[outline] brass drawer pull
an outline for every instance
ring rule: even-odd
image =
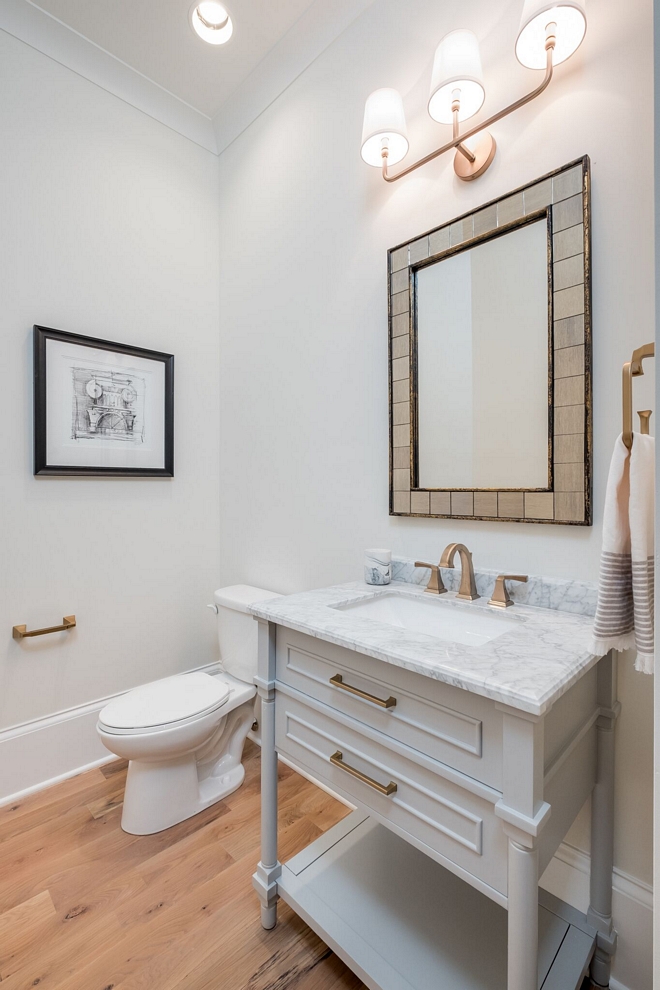
[[[343,757],[342,752],[338,750],[330,758],[330,762],[335,766],[343,770],[369,786],[382,795],[389,796],[397,791],[397,784],[391,780],[388,785],[382,785],[377,781],[358,770],[343,762]]]
[[[74,615],[63,617],[63,624],[55,626],[42,628],[28,631],[26,625],[17,625],[13,627],[12,632],[13,638],[19,640],[23,638],[28,638],[68,630],[76,626],[76,620]]]
[[[344,683],[342,674],[337,674],[330,678],[330,684],[371,703],[381,708],[390,709],[395,707],[397,702],[395,698],[391,696],[385,700],[379,698],[361,690]]]

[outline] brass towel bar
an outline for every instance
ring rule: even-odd
[[[655,356],[655,346],[652,342],[642,346],[634,351],[631,360],[623,365],[622,377],[623,427],[622,435],[624,443],[628,449],[632,449],[633,439],[633,393],[632,378],[644,375],[643,366],[643,361],[647,358]],[[639,413],[640,421],[640,432],[648,435],[651,410],[644,410]]]
[[[19,640],[48,634],[68,630],[76,626],[76,620],[75,615],[63,617],[62,624],[60,625],[42,628],[28,631],[26,624],[13,626],[12,632],[13,638]]]

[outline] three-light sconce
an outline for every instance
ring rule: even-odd
[[[405,158],[409,148],[402,98],[395,89],[379,89],[368,97],[365,108],[361,154],[367,164],[381,168],[384,181],[393,182],[449,151],[455,148],[454,169],[459,178],[470,181],[483,174],[494,158],[497,144],[487,128],[537,97],[548,87],[553,74],[553,67],[568,59],[579,48],[586,31],[585,0],[525,0],[515,48],[517,58],[523,66],[538,70],[545,69],[544,79],[535,89],[484,121],[460,134],[460,124],[478,113],[486,99],[478,41],[470,30],[455,30],[443,38],[435,52],[428,112],[436,122],[453,125],[453,135],[451,141],[414,163],[393,174],[388,170]]]

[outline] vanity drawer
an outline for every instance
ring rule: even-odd
[[[298,698],[279,691],[276,706],[276,748],[283,755],[302,765],[314,776],[351,801],[379,817],[382,821],[416,838],[445,859],[500,893],[506,896],[507,840],[490,801],[415,763],[384,745],[364,736],[357,722],[354,727],[338,723],[330,709],[318,710],[321,706],[311,707]]]
[[[276,675],[278,680],[428,756],[497,789],[501,789],[502,720],[494,702],[411,671],[278,626],[276,652]]]

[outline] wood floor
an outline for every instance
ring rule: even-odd
[[[127,765],[119,761],[81,775],[0,810],[0,990],[258,990],[362,990],[363,985],[285,904],[280,903],[278,928],[268,933],[260,927],[258,902],[250,884],[259,850],[259,750],[249,742],[245,752],[246,782],[235,794],[195,817],[155,836],[132,837],[120,830],[121,805]],[[280,768],[280,830],[282,859],[291,856],[347,814],[349,810],[282,764]]]
[[[127,766],[121,760],[79,776],[0,810],[0,990],[195,990],[363,990],[367,989],[282,901],[277,928],[265,933],[260,926],[258,902],[250,884],[259,852],[259,750],[248,741],[245,755],[246,781],[231,797],[186,822],[151,837],[130,836],[120,830],[121,805]],[[286,860],[347,814],[347,809],[288,768],[280,764],[280,855]]]

